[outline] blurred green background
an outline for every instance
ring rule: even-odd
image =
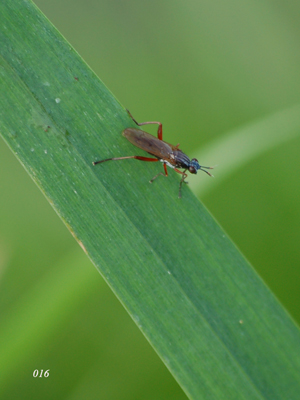
[[[255,2],[186,0],[180,1],[36,0],[37,5],[75,48],[124,106],[130,109],[137,121],[160,120],[164,125],[164,140],[175,144],[179,142],[186,153],[193,157],[203,153],[202,165],[219,164],[214,173],[215,180],[199,174],[191,179],[191,186],[298,323],[300,319],[300,246],[299,177],[300,123],[297,119],[297,106],[300,114],[300,3],[295,1],[273,1]],[[7,371],[0,379],[0,397],[7,399],[116,399],[120,400],[187,399],[184,394],[45,199],[3,142],[0,146],[0,261],[1,283],[0,296],[2,359]],[[221,143],[228,143],[236,131],[246,143],[252,134],[256,144],[250,158],[247,146],[239,146],[234,140],[230,148],[222,147],[222,161],[214,150]],[[279,131],[280,140],[265,129],[265,120],[276,126],[277,116],[286,113]],[[50,377],[46,379],[32,378],[34,369],[50,369]],[[246,162],[238,161],[226,174],[222,174],[237,155]],[[255,136],[257,126],[261,128],[261,136]],[[155,134],[155,127],[150,127],[149,131]],[[213,150],[204,152],[208,145]],[[201,183],[206,188],[201,194]]]

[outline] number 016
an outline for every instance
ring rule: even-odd
[[[39,373],[39,370],[35,369],[37,370],[34,370],[33,375],[34,378],[38,377],[42,378],[40,377],[45,377],[45,378],[49,377],[49,373],[50,369],[46,370],[45,373],[42,369]]]

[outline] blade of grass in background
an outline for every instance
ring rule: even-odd
[[[218,178],[215,184],[220,184],[223,180],[228,178],[233,172],[244,165],[249,163],[257,157],[277,146],[294,139],[300,135],[300,105],[295,105],[290,108],[264,118],[227,134],[216,140],[204,147],[195,155],[198,160],[205,159],[218,160],[218,164],[221,168],[217,170]],[[205,194],[212,189],[212,185],[209,185],[207,180],[203,182],[193,179],[191,182],[191,188],[197,193]],[[279,168],[284,168],[287,166],[279,166]]]
[[[142,154],[121,137],[122,129],[134,125],[124,109],[31,2],[18,0],[14,2],[2,2],[0,6],[2,21],[0,36],[1,44],[0,97],[0,130],[5,140],[77,239],[190,398],[197,399],[298,399],[300,387],[299,331],[277,301],[212,218],[191,193],[185,186],[182,200],[177,199],[178,179],[171,173],[168,179],[162,178],[151,185],[147,182],[162,167],[131,160],[94,167],[91,161],[118,155]]]
[[[83,258],[83,253],[73,252],[59,261],[59,264],[50,270],[48,272],[31,291],[21,295],[19,304],[11,310],[0,331],[1,352],[0,353],[0,365],[6,367],[1,370],[0,381],[0,387],[4,389],[14,373],[15,363],[16,358],[20,364],[24,364],[25,360],[30,358],[31,353],[39,353],[40,348],[45,340],[47,341],[52,332],[61,321],[67,317],[69,310],[73,307],[78,308],[78,305],[86,295],[95,281],[93,271],[87,268],[82,268],[82,265],[87,264],[87,260]],[[30,324],[27,322],[30,314]],[[64,268],[67,264],[68,268]]]

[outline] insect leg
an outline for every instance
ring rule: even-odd
[[[139,123],[135,120],[129,110],[127,110],[127,111],[129,115],[135,123],[139,126],[150,124],[157,124],[159,125],[158,129],[157,134],[159,140],[163,140],[162,123],[155,121],[151,121],[147,122]]]
[[[164,169],[165,173],[161,172],[159,173],[155,176],[148,182],[152,183],[159,175],[167,176],[166,177],[168,176],[167,167],[165,163],[164,164]]]
[[[177,173],[182,174],[182,178],[180,182],[179,189],[179,196],[177,197],[181,198],[181,191],[183,181],[185,183],[189,183],[184,180],[186,179],[188,175],[185,173],[186,171],[185,169],[183,172],[179,170],[176,168],[173,169],[177,172]]]
[[[112,158],[106,159],[94,162],[93,161],[93,165],[94,165],[108,161],[113,160],[133,159],[137,159],[143,161],[154,162],[159,160],[156,158],[151,158],[139,156],[124,156],[126,157],[122,157]]]

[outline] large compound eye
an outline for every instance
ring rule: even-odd
[[[198,164],[198,160],[195,158],[193,158],[192,161],[196,161]]]
[[[196,174],[197,172],[196,168],[192,166],[189,167],[189,172],[193,174]]]

